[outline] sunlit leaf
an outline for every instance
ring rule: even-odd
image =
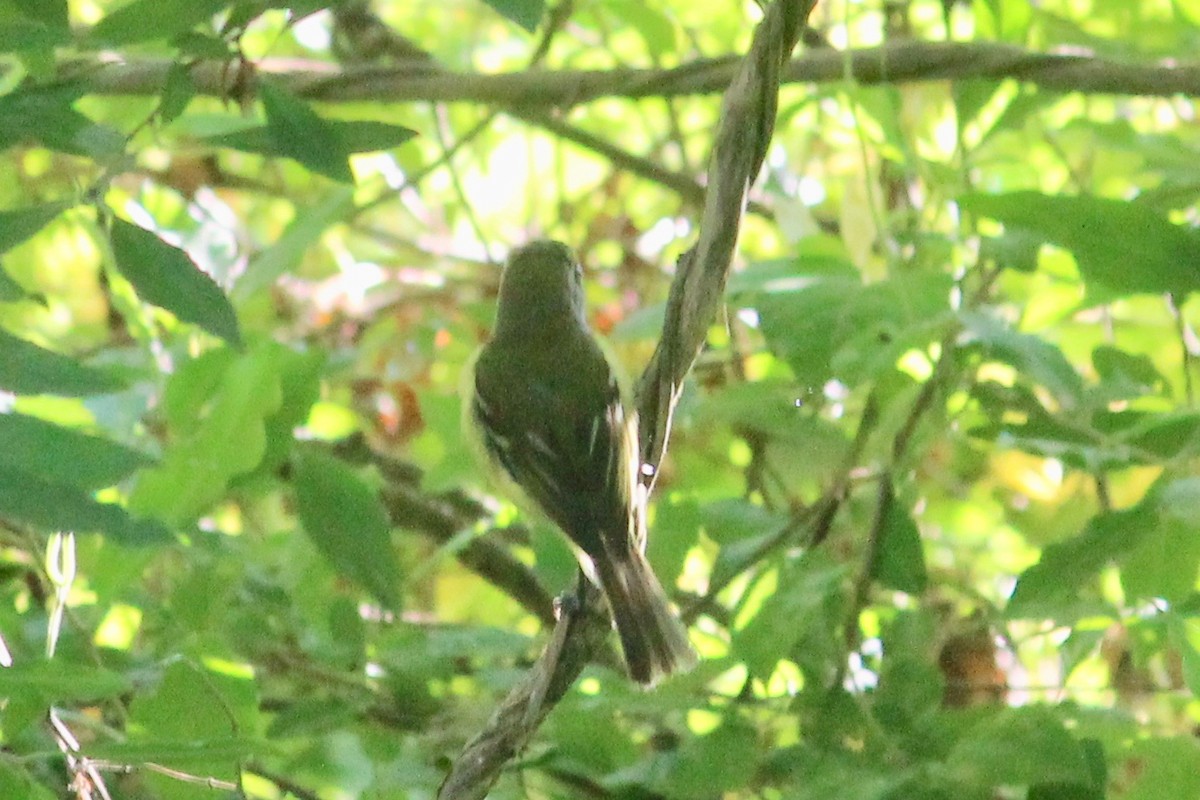
[[[36,394],[45,393],[72,396],[82,396],[115,391],[123,388],[124,383],[112,373],[86,366],[64,355],[45,349],[0,330],[0,388],[19,394]]]
[[[1035,233],[1044,241],[1071,251],[1085,280],[1120,293],[1173,292],[1182,296],[1200,287],[1200,236],[1171,222],[1153,210],[1135,202],[1090,196],[1048,195],[1030,191],[996,195],[974,194],[960,198],[960,204],[971,212],[998,220],[1008,227]]]
[[[262,343],[232,360],[216,379],[217,384],[206,402],[207,412],[197,425],[168,447],[159,466],[142,472],[130,500],[131,508],[181,524],[195,518],[222,497],[231,480],[252,470],[260,463],[267,449],[267,421],[279,408],[282,401],[277,345]]]
[[[22,660],[0,669],[0,696],[14,697],[24,694],[33,694],[47,698],[56,703],[71,701],[95,700],[117,696],[130,690],[130,681],[126,676],[91,665],[74,664],[60,659],[50,660]]]
[[[154,463],[150,457],[110,440],[90,435],[18,413],[0,414],[0,467],[19,469],[49,479],[68,483],[83,489],[92,490],[112,485],[139,468]]]
[[[884,585],[897,590],[915,594],[923,592],[927,586],[928,580],[920,534],[908,513],[894,498],[887,506],[886,516],[882,522],[882,538],[875,576]]]
[[[85,490],[68,484],[60,483],[7,466],[0,466],[0,516],[20,521],[46,532],[103,533],[119,543],[133,545],[161,544],[171,540],[169,532],[157,521],[133,518],[122,506],[95,501]]]
[[[378,495],[345,463],[315,448],[302,448],[294,458],[296,502],[305,531],[320,551],[341,573],[354,580],[389,608],[399,608],[400,571],[390,539],[390,524]]]
[[[301,258],[321,237],[329,227],[351,215],[355,209],[353,188],[348,186],[338,186],[306,207],[299,210],[295,219],[272,245],[252,258],[245,272],[235,285],[233,291],[234,299],[243,300],[257,291],[266,287],[297,264]]]
[[[295,160],[316,172],[338,181],[351,182],[354,178],[348,162],[346,148],[334,127],[318,115],[303,101],[271,82],[263,82],[260,86],[260,93],[267,119],[266,130],[271,146],[281,154]]]
[[[227,0],[135,0],[103,16],[89,33],[90,40],[110,45],[122,45],[166,38],[187,30],[210,18],[227,5]]]
[[[1040,561],[1025,571],[1018,580],[1009,603],[1009,613],[1014,616],[1047,611],[1075,596],[1087,582],[1095,579],[1100,570],[1132,551],[1153,530],[1154,518],[1145,508],[1138,507],[1130,510],[1104,513],[1094,518],[1079,536],[1049,546],[1043,551]]]
[[[491,7],[503,16],[532,33],[540,23],[545,11],[545,0],[483,0]]]
[[[235,345],[241,342],[236,315],[227,297],[217,284],[193,262],[185,252],[165,242],[152,232],[116,218],[112,228],[112,243],[117,265],[142,299],[168,310],[182,321],[193,323]]]
[[[960,741],[956,743],[947,761],[947,767],[971,785],[984,786],[1025,786],[1041,783],[1058,783],[1087,786],[1091,784],[1091,776],[1083,748],[1064,728],[1062,723],[1048,708],[1032,707],[1007,709],[976,726]]]
[[[54,203],[28,207],[10,211],[0,212],[0,253],[4,253],[34,235],[60,214],[67,206],[61,203]]]
[[[1014,331],[994,319],[978,314],[963,315],[963,320],[974,341],[980,343],[986,357],[1007,363],[1050,391],[1061,406],[1068,409],[1074,408],[1080,402],[1083,390],[1082,379],[1065,357],[1059,348],[1039,337]]]

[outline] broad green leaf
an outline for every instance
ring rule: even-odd
[[[929,585],[921,539],[917,526],[909,514],[893,497],[887,508],[882,530],[882,539],[874,577],[887,587],[912,594],[920,594]]]
[[[980,787],[1023,786],[1045,783],[1056,783],[1089,786],[1092,778],[1082,746],[1064,729],[1062,721],[1049,709],[1036,706],[1005,709],[973,728],[955,744],[945,764],[963,783]]]
[[[24,800],[55,800],[56,795],[41,783],[37,783],[27,770],[20,764],[6,760],[0,762],[0,797],[13,798],[20,798]],[[10,733],[6,725],[6,734]]]
[[[1191,595],[1195,590],[1200,563],[1200,537],[1195,535],[1200,523],[1200,478],[1185,478],[1156,486],[1143,503],[1153,515],[1155,523],[1137,542],[1121,564],[1121,583],[1128,599],[1149,600],[1159,598],[1175,603]]]
[[[1073,598],[1086,583],[1096,578],[1101,570],[1131,552],[1143,538],[1152,534],[1155,518],[1141,506],[1128,510],[1101,514],[1094,518],[1080,535],[1066,541],[1053,544],[1045,548],[1038,563],[1027,569],[1019,578],[1010,599],[1008,611],[1010,616],[1042,613],[1061,614],[1061,604]]]
[[[70,40],[69,32],[55,28],[34,20],[24,19],[14,19],[0,23],[0,53],[9,53],[61,46],[68,44]]]
[[[483,0],[493,9],[503,16],[531,33],[537,29],[545,12],[545,0]]]
[[[1168,629],[1171,645],[1179,654],[1181,674],[1188,688],[1195,695],[1200,695],[1200,619],[1170,612],[1167,616]]]
[[[67,153],[100,159],[107,159],[117,156],[124,150],[125,138],[119,131],[109,126],[96,123],[73,108],[72,104],[87,90],[81,82],[63,82],[20,89],[0,97],[0,150],[29,141],[37,142],[51,149]]]
[[[355,581],[388,608],[397,609],[400,605],[400,570],[390,538],[390,523],[378,495],[347,464],[313,447],[299,449],[293,460],[296,503],[305,531],[318,549],[338,571]]]
[[[950,277],[939,274],[908,275],[866,286],[854,277],[813,277],[802,288],[765,293],[755,304],[760,314],[762,331],[772,349],[787,361],[804,385],[817,388],[834,376],[851,385],[888,369],[909,349],[922,348],[941,337],[949,320]]]
[[[88,754],[130,763],[151,762],[228,781],[237,779],[240,761],[262,750],[262,744],[246,738],[257,732],[258,694],[253,679],[210,670],[182,660],[176,660],[168,665],[154,692],[136,696],[129,707],[129,726],[133,734],[126,743],[101,745]],[[178,781],[159,775],[148,781],[160,796],[201,800],[212,796],[199,786],[189,786],[180,794]]]
[[[1062,408],[1073,409],[1080,402],[1083,391],[1082,379],[1056,346],[1036,336],[1015,332],[996,320],[981,314],[965,314],[962,318],[966,329],[982,347],[985,357],[1007,363],[1032,380],[1049,390]]]
[[[45,299],[43,295],[28,292],[19,284],[10,277],[7,272],[0,268],[0,302],[13,302],[28,298],[39,298],[39,302],[45,305]]]
[[[801,560],[789,562],[779,570],[775,591],[765,598],[757,610],[741,630],[734,631],[732,652],[744,662],[752,676],[763,678],[769,676],[780,659],[789,657],[794,645],[804,635],[804,622],[816,619],[818,610],[840,591],[848,568],[842,564],[836,564],[810,551]]]
[[[6,252],[34,235],[60,214],[67,206],[61,203],[54,203],[28,207],[10,211],[0,212],[0,254]]]
[[[1100,345],[1092,351],[1092,365],[1101,379],[1110,399],[1125,399],[1160,390],[1167,383],[1150,358],[1144,355],[1134,355],[1108,345]]]
[[[647,3],[636,0],[605,0],[605,6],[624,23],[638,32],[645,44],[648,51],[656,60],[675,52],[677,44],[676,28],[669,17],[661,11]]]
[[[864,758],[854,758],[851,754],[838,750],[799,745],[775,752],[769,757],[781,763],[772,771],[785,774],[789,780],[782,795],[787,800],[829,800],[833,798],[852,798],[856,800],[898,800],[911,797],[915,800],[933,800],[937,796],[905,792],[904,773]]]
[[[159,110],[159,116],[162,123],[167,124],[179,117],[186,108],[196,93],[196,87],[188,67],[183,64],[177,62],[172,64],[168,71],[164,87],[161,94]]]
[[[271,284],[282,275],[293,269],[310,247],[315,244],[330,226],[351,216],[356,210],[353,187],[339,186],[329,192],[325,197],[298,211],[296,217],[279,238],[268,248],[252,258],[245,272],[234,286],[233,295],[236,300],[241,301]]]
[[[1178,800],[1182,798],[1200,797],[1200,744],[1191,736],[1140,738],[1132,741],[1116,754],[1119,770],[1128,776],[1119,800]]]
[[[0,330],[0,388],[18,394],[55,394],[69,396],[83,396],[118,391],[124,387],[124,382],[112,373],[86,366],[64,355],[43,348]]]
[[[69,20],[68,0],[12,0],[12,4],[26,17],[40,22],[48,27],[65,32],[70,31]]]
[[[973,194],[960,198],[959,202],[966,210],[1001,221],[1006,227],[1028,231],[1073,253],[1084,280],[1118,293],[1176,293],[1181,297],[1200,287],[1200,237],[1147,207],[1134,202],[1090,196],[1047,195],[1030,191],[998,195]]]
[[[280,467],[289,457],[294,439],[293,430],[304,423],[312,406],[319,399],[321,374],[327,355],[318,350],[301,353],[281,348],[279,352],[281,375],[282,402],[278,410],[266,419],[267,449],[259,468],[260,472],[271,473]]]
[[[174,660],[167,667],[154,693],[137,696],[130,707],[130,718],[149,733],[166,740],[186,741],[211,738],[218,741],[235,734],[238,729],[252,730],[258,715],[258,692],[253,678],[215,671],[182,660]]]
[[[732,717],[725,724],[706,735],[687,739],[673,755],[665,775],[653,782],[653,788],[670,797],[695,798],[720,796],[744,786],[756,773],[763,750],[760,746],[755,728]]]
[[[167,38],[186,31],[213,16],[228,4],[227,0],[134,0],[105,15],[93,28],[87,37],[91,40],[109,45],[123,45]]]
[[[21,660],[8,667],[0,668],[0,697],[18,697],[24,695],[35,695],[56,704],[74,701],[88,701],[114,697],[129,691],[131,687],[130,681],[123,675],[94,666],[70,663],[60,659],[48,660]]]
[[[142,299],[169,311],[182,321],[193,323],[235,345],[241,343],[236,315],[228,299],[213,279],[201,270],[185,252],[168,244],[153,233],[123,220],[114,219],[112,230],[112,245],[118,267]]]
[[[343,151],[348,154],[389,150],[402,144],[415,136],[416,132],[404,127],[371,120],[357,121],[329,120],[325,122],[340,141]],[[206,137],[205,142],[213,146],[230,148],[271,157],[293,157],[286,149],[278,145],[272,137],[269,126],[263,125]]]
[[[183,523],[205,512],[223,496],[232,479],[251,471],[261,462],[267,447],[266,421],[278,410],[282,401],[280,382],[279,346],[266,341],[237,357],[220,376],[219,384],[209,400],[202,421],[166,450],[160,466],[142,472],[130,499],[131,508],[176,523]]]
[[[112,441],[53,424],[37,418],[16,413],[0,414],[0,466],[20,470],[57,482],[63,482],[89,491],[113,485],[139,468],[154,463],[150,457]]]
[[[315,172],[342,182],[353,182],[353,175],[348,162],[346,149],[334,127],[319,116],[303,101],[271,82],[261,82],[260,95],[267,118],[267,131],[271,144],[282,154],[297,161]]]
[[[82,533],[100,532],[123,544],[138,545],[161,543],[172,541],[169,532],[157,521],[133,518],[123,507],[114,504],[98,502],[79,487],[54,481],[0,464],[0,516],[20,521],[46,532],[69,531]]]

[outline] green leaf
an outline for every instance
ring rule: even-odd
[[[185,65],[175,61],[168,70],[164,87],[162,91],[158,113],[162,124],[169,123],[181,115],[196,93],[196,87],[191,75],[190,69]]]
[[[917,526],[909,514],[894,498],[888,504],[882,530],[882,539],[874,577],[885,586],[911,594],[920,594],[929,585],[921,539]]]
[[[116,129],[94,122],[71,106],[87,89],[81,82],[63,82],[46,85],[29,86],[0,97],[0,150],[29,141],[37,142],[51,149],[67,153],[100,159],[108,159],[123,153],[126,138]]]
[[[118,268],[129,281],[142,299],[169,311],[182,321],[193,323],[235,345],[241,344],[236,315],[228,299],[213,279],[201,270],[185,252],[168,244],[153,233],[123,220],[114,219],[112,231],[112,244]]]
[[[4,253],[33,236],[69,206],[63,203],[54,203],[28,207],[0,213],[0,254]]]
[[[260,87],[260,95],[267,118],[267,131],[272,145],[282,154],[297,161],[315,172],[342,182],[353,182],[353,175],[348,162],[346,149],[334,127],[320,117],[304,102],[272,82],[264,81]]]
[[[1083,381],[1058,347],[1036,336],[1015,332],[996,320],[981,314],[970,313],[962,316],[965,328],[982,347],[985,357],[1007,363],[1051,392],[1064,409],[1074,409],[1080,402],[1083,392]]]
[[[15,19],[0,22],[0,53],[10,53],[62,46],[70,42],[69,32],[54,28],[38,21],[25,19]]]
[[[1200,538],[1194,534],[1200,526],[1200,478],[1185,478],[1156,486],[1143,503],[1153,514],[1156,523],[1139,538],[1121,565],[1121,583],[1128,598],[1148,600],[1161,598],[1173,603],[1182,600],[1194,592],[1200,565]]]
[[[82,396],[114,392],[124,388],[124,382],[111,373],[86,366],[64,355],[45,349],[0,330],[0,387],[16,394],[38,394],[45,393],[69,396]]]
[[[64,482],[84,490],[93,490],[113,485],[139,468],[154,463],[150,457],[112,441],[56,425],[37,418],[15,413],[0,414],[0,467],[18,469],[53,481]]]
[[[1131,552],[1140,540],[1152,532],[1155,519],[1141,506],[1129,510],[1103,513],[1093,518],[1079,536],[1048,546],[1043,552],[1039,562],[1026,570],[1018,579],[1009,603],[1008,612],[1011,617],[1048,611],[1056,616],[1061,613],[1060,604],[1075,597],[1084,584],[1094,579],[1102,569]]]
[[[1200,695],[1200,619],[1179,614],[1169,611],[1166,615],[1170,645],[1178,652],[1180,660],[1180,671],[1187,687],[1195,695]]]
[[[1061,720],[1050,710],[1042,707],[1030,706],[1005,710],[971,729],[954,746],[945,764],[963,782],[977,787],[1026,786],[1042,783],[1057,783],[1088,786],[1091,782],[1091,773],[1082,747],[1064,728]]]
[[[891,368],[902,354],[913,348],[922,348],[940,338],[948,321],[950,278],[940,274],[906,275],[864,287],[856,277],[815,277],[807,279],[800,288],[766,293],[755,302],[760,315],[763,334],[771,348],[788,362],[799,380],[808,386],[821,386],[834,376],[851,385]]]
[[[87,36],[92,41],[116,46],[167,38],[183,32],[209,19],[227,5],[227,0],[134,0],[101,18]]]
[[[0,762],[0,797],[17,798],[24,800],[54,800],[56,795],[42,784],[35,782],[33,778],[25,768],[19,764],[6,760]],[[6,734],[12,735],[9,731],[6,724]]]
[[[1136,738],[1116,754],[1121,763],[1129,765],[1129,777],[1119,800],[1177,800],[1181,798],[1200,797],[1200,744],[1190,735],[1168,738]]]
[[[338,138],[346,154],[382,151],[397,147],[416,136],[416,132],[404,127],[371,120],[355,121],[329,120],[325,122]],[[293,157],[284,148],[280,147],[272,137],[268,126],[262,125],[208,137],[203,140],[210,145],[230,148],[271,157]]]
[[[272,284],[275,280],[295,267],[311,246],[315,244],[330,226],[351,216],[356,210],[353,187],[339,186],[330,191],[324,198],[298,211],[296,217],[275,242],[251,260],[245,272],[234,286],[233,295],[239,301]]]
[[[131,687],[130,682],[125,676],[95,666],[70,663],[61,659],[49,660],[20,660],[8,667],[0,668],[0,696],[11,697],[31,694],[48,700],[52,703],[95,700],[114,697],[129,691]]]
[[[636,30],[643,40],[649,53],[657,60],[676,51],[677,44],[676,28],[670,18],[660,10],[638,0],[605,0],[605,5],[624,23]]]
[[[121,544],[140,545],[161,543],[173,540],[168,531],[157,521],[135,519],[123,508],[118,505],[98,502],[79,487],[53,481],[7,466],[0,466],[0,517],[8,517],[46,531],[102,532]]]
[[[531,33],[535,31],[540,23],[545,11],[545,0],[484,0],[489,6],[503,16]]]
[[[1181,296],[1200,287],[1200,237],[1140,203],[1089,196],[1060,196],[1023,191],[999,195],[973,194],[960,198],[960,204],[969,211],[998,220],[1008,227],[1032,232],[1042,239],[1072,252],[1085,281],[1119,293],[1176,293]]]
[[[223,497],[231,480],[252,470],[261,462],[267,447],[266,420],[280,409],[282,399],[278,345],[267,341],[236,357],[221,371],[211,394],[197,404],[204,409],[201,419],[164,453],[161,466],[142,472],[130,499],[130,508],[179,524],[195,518]]]
[[[751,676],[764,678],[769,676],[780,659],[789,657],[794,645],[805,633],[802,621],[817,619],[819,609],[840,592],[847,570],[845,565],[831,563],[827,557],[811,551],[798,561],[790,561],[780,568],[775,590],[763,600],[761,605],[746,624],[733,635],[733,652],[746,664]]]
[[[760,746],[755,728],[732,717],[728,721],[707,735],[687,739],[675,753],[664,776],[653,782],[652,787],[666,796],[681,798],[699,798],[718,797],[745,786],[756,772],[763,750]]]
[[[45,306],[45,299],[43,295],[28,292],[18,283],[10,277],[6,271],[0,268],[0,302],[15,302],[26,298],[37,299]]]
[[[296,503],[304,529],[317,548],[339,572],[355,581],[388,608],[397,609],[400,605],[400,571],[390,537],[390,523],[378,495],[345,463],[314,447],[300,448],[293,459]]]
[[[70,33],[68,0],[12,0],[12,4],[26,17],[40,22],[48,27]]]

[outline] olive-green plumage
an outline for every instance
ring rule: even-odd
[[[669,608],[662,588],[645,558],[644,494],[638,482],[636,415],[626,410],[612,366],[589,329],[584,312],[581,269],[570,250],[559,242],[535,241],[511,254],[502,278],[494,337],[476,354],[465,385],[464,423],[477,434],[480,454],[520,506],[535,507],[559,527],[570,540],[585,570],[597,581],[609,602],[631,678],[648,686],[664,675],[690,668],[697,660],[681,623]]]

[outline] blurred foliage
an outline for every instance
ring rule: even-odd
[[[279,76],[256,81],[258,65],[276,70],[374,64],[469,73],[671,67],[742,51],[759,16],[753,3],[499,0],[343,0],[0,0],[0,797],[245,798],[432,797],[448,764],[538,653],[553,596],[569,586],[575,563],[557,536],[488,493],[459,441],[459,372],[489,328],[501,258],[510,246],[544,235],[576,246],[587,268],[590,314],[635,374],[652,352],[674,259],[695,236],[696,205],[653,177],[628,171],[622,152],[694,181],[703,173],[718,97],[589,101],[559,119],[619,149],[616,155],[566,140],[522,116],[462,103],[307,100]],[[1200,413],[1197,409],[1200,141],[1193,99],[1048,92],[1010,79],[861,86],[848,81],[784,86],[774,144],[747,220],[723,318],[685,388],[653,505],[651,559],[688,618],[702,665],[647,694],[602,661],[587,671],[493,791],[495,797],[1167,799],[1200,796],[1200,593]],[[1138,64],[1200,48],[1200,4],[1192,0],[1001,0],[828,3],[818,5],[812,39],[840,48],[947,39],[1095,53]],[[121,95],[93,91],[97,60],[169,65],[155,94]],[[226,98],[198,92],[193,69],[200,59],[223,61]]]

